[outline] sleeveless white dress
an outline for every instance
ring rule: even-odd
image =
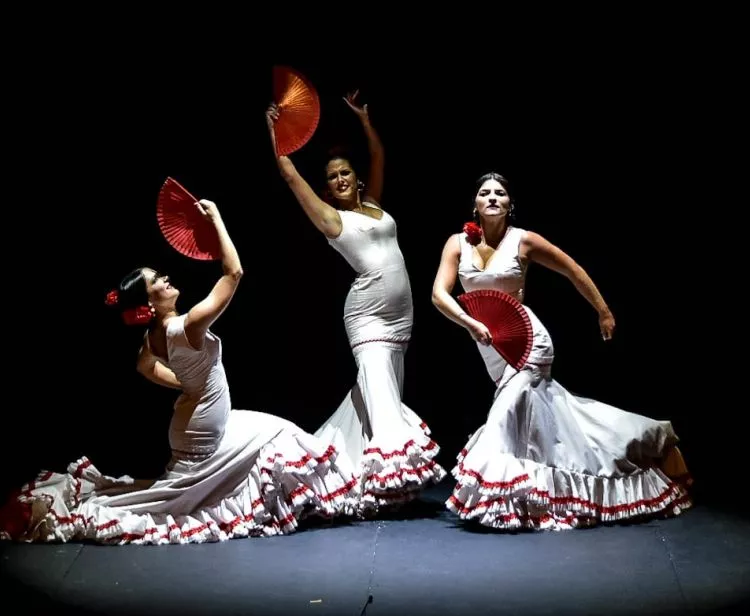
[[[175,403],[169,433],[172,457],[163,475],[155,480],[134,480],[127,476],[116,478],[102,475],[85,456],[68,466],[67,473],[42,472],[8,503],[0,520],[0,537],[28,542],[85,540],[113,544],[157,544],[220,541],[238,537],[288,534],[295,531],[301,518],[307,515],[334,516],[354,513],[358,499],[357,481],[351,461],[286,419],[259,412],[232,409],[229,389],[222,360],[222,341],[209,330],[202,350],[192,349],[184,332],[185,314],[171,318],[167,324],[168,358],[162,359],[182,382],[183,390]]]
[[[361,495],[360,511],[375,510],[382,506],[399,504],[413,499],[426,484],[441,481],[448,473],[434,460],[440,448],[430,437],[428,425],[402,402],[405,352],[411,335],[413,312],[411,288],[403,256],[398,244],[395,220],[382,209],[382,218],[376,219],[353,211],[341,211],[342,230],[339,236],[328,241],[347,261],[356,273],[344,305],[344,322],[358,370],[356,383],[334,413],[314,434],[344,453],[353,461],[359,475]]]
[[[524,305],[533,327],[533,346],[527,364],[518,372],[491,346],[476,343],[497,389],[485,424],[469,438],[452,472],[458,483],[445,506],[465,520],[474,520],[486,526],[501,529],[565,529],[607,521],[615,521],[658,512],[677,514],[692,503],[681,481],[689,476],[675,444],[678,440],[670,422],[650,419],[597,401],[573,395],[550,376],[555,351],[549,334],[531,309]],[[464,290],[492,289],[508,293],[522,302],[527,265],[519,258],[519,245],[526,231],[511,226],[483,271],[474,264],[473,248],[464,234],[458,236],[461,251],[458,274]]]

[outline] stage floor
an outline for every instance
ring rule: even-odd
[[[411,512],[398,518],[308,528],[290,536],[233,540],[215,544],[160,546],[105,546],[74,544],[23,545],[0,543],[4,614],[56,613],[165,615],[222,614],[385,616],[389,615],[538,614],[668,614],[736,613],[745,609],[750,591],[750,521],[735,512],[699,503],[678,518],[560,532],[500,533],[468,529],[442,506],[453,484],[448,480],[426,492]]]

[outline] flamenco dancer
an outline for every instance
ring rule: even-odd
[[[274,125],[279,119],[279,110],[273,103],[265,114],[279,170],[313,225],[348,262],[356,273],[344,305],[344,324],[358,370],[356,383],[336,410],[314,434],[349,456],[358,469],[361,492],[360,513],[373,514],[383,507],[409,502],[428,484],[442,480],[447,474],[435,459],[440,447],[430,438],[428,425],[402,402],[405,353],[411,336],[413,311],[411,287],[403,256],[398,243],[396,221],[379,204],[383,183],[384,151],[379,138],[369,119],[367,105],[357,106],[356,93],[343,99],[360,119],[368,141],[371,164],[367,193],[348,159],[337,156],[329,159],[325,169],[327,184],[326,197],[334,203],[335,207],[320,198],[298,172],[289,157],[277,155]]]
[[[555,351],[549,334],[532,310],[522,304],[533,330],[533,344],[526,363],[517,371],[492,345],[491,329],[466,313],[451,295],[457,276],[466,293],[481,289],[498,290],[523,303],[525,278],[529,263],[538,263],[567,277],[597,312],[603,340],[611,339],[615,325],[614,317],[586,272],[569,256],[537,234],[508,224],[508,217],[514,208],[505,177],[491,172],[477,180],[474,216],[478,223],[467,223],[463,233],[451,236],[445,244],[433,289],[433,303],[441,313],[470,332],[497,388],[486,422],[473,434],[459,455],[453,474],[458,483],[445,506],[464,520],[472,520],[496,529],[566,529],[628,519],[651,514],[676,515],[692,504],[686,488],[691,481],[677,445],[678,439],[669,421],[658,421],[590,399],[574,396],[550,376]]]
[[[221,340],[208,329],[232,301],[243,272],[238,254],[214,202],[202,200],[194,204],[217,232],[224,271],[209,294],[185,314],[179,314],[175,305],[180,293],[167,277],[149,268],[134,269],[107,298],[107,303],[120,310],[124,322],[130,326],[146,328],[137,363],[138,372],[154,383],[181,391],[175,403],[169,433],[172,456],[163,475],[156,480],[135,480],[127,476],[115,478],[102,474],[85,456],[68,466],[67,473],[43,472],[10,500],[0,516],[0,537],[27,542],[87,540],[110,544],[158,544],[221,541],[239,537],[281,535],[295,532],[301,519],[310,514],[328,518],[353,512],[359,497],[353,465],[333,448],[286,420],[265,413],[233,409],[223,363]]]

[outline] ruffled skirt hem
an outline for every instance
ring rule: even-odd
[[[218,499],[215,503],[183,515],[164,513],[132,513],[124,506],[107,506],[107,497],[94,497],[97,487],[112,480],[102,475],[85,456],[69,465],[66,473],[44,472],[14,495],[0,516],[0,538],[25,542],[54,542],[87,541],[106,544],[176,544],[224,541],[232,538],[283,535],[295,532],[301,519],[311,515],[332,518],[339,515],[354,515],[360,497],[357,479],[351,472],[340,469],[336,463],[337,452],[332,445],[324,451],[315,451],[317,441],[302,434],[283,433],[262,447],[241,487],[232,494]],[[168,511],[168,503],[158,502],[155,510]],[[138,502],[142,502],[143,491],[139,491]]]

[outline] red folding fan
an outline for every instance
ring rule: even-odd
[[[301,148],[310,140],[318,125],[320,117],[320,103],[318,93],[309,81],[299,72],[289,67],[276,65],[273,69],[273,99],[278,108],[279,116],[274,125],[277,151],[278,156],[287,155]]]
[[[533,342],[533,331],[529,317],[520,302],[509,294],[494,290],[477,290],[457,296],[457,300],[471,317],[483,323],[489,330],[492,337],[492,345],[510,365],[519,370],[523,367],[531,351]]]
[[[180,184],[172,178],[168,177],[161,188],[159,193],[157,205],[157,218],[160,230],[169,244],[179,252],[188,257],[199,260],[218,260],[221,255],[220,244],[216,230],[212,222],[203,216],[196,205],[198,199],[191,194]]]

